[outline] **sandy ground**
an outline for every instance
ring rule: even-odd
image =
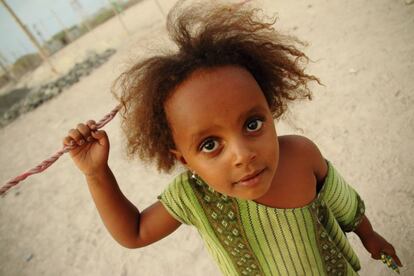
[[[314,86],[314,101],[296,104],[286,119],[276,124],[279,134],[295,133],[307,136],[317,144],[326,158],[330,159],[359,192],[365,201],[368,215],[374,227],[394,244],[405,266],[402,270],[403,275],[414,275],[414,218],[411,213],[414,209],[414,165],[413,161],[414,143],[414,5],[406,5],[404,1],[391,0],[365,1],[271,1],[260,1],[268,14],[279,13],[279,28],[310,43],[305,50],[314,62],[309,65],[309,72],[320,77],[325,86]],[[132,250],[123,248],[111,238],[101,222],[81,175],[74,166],[68,156],[64,157],[42,174],[31,177],[0,200],[0,275],[219,275],[219,271],[206,252],[195,230],[184,226],[165,239],[147,248]],[[91,119],[99,119],[117,104],[109,92],[112,80],[154,41],[160,44],[160,38],[165,36],[163,15],[153,1],[146,0],[126,11],[123,18],[132,35],[127,36],[116,17],[55,55],[52,61],[61,73],[69,69],[75,61],[81,61],[87,52],[93,50],[100,51],[110,47],[116,48],[117,52],[108,62],[59,96],[0,130],[0,183],[4,183],[12,177],[33,166],[60,148],[62,136],[79,122]],[[152,203],[173,176],[157,174],[156,170],[137,161],[128,161],[125,157],[119,117],[105,127],[111,140],[110,164],[125,194],[141,209]],[[383,264],[370,258],[356,236],[351,234],[350,239],[360,257],[362,266],[361,275],[393,275]],[[45,66],[23,79],[27,85],[37,84],[55,77]],[[165,12],[171,7],[172,1],[160,1]]]

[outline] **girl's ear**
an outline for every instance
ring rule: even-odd
[[[184,165],[187,165],[187,163],[185,159],[180,151],[174,149],[170,149],[170,152],[173,153],[173,154],[178,161]]]

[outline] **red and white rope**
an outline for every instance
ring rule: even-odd
[[[12,179],[5,184],[0,188],[0,195],[3,195],[11,188],[28,177],[28,176],[42,172],[50,166],[59,158],[65,153],[78,146],[76,145],[72,145],[70,146],[65,146],[54,154],[49,158],[45,160],[35,167],[23,173]],[[122,106],[119,105],[114,108],[111,112],[104,116],[100,121],[96,123],[96,128],[99,129],[106,125],[110,121],[113,119]]]

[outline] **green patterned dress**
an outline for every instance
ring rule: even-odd
[[[316,198],[309,204],[303,207],[286,209],[273,208],[262,205],[252,201],[228,197],[217,192],[210,188],[201,180],[191,178],[190,173],[185,172],[176,177],[173,181],[158,198],[170,213],[182,223],[195,226],[203,239],[208,250],[220,268],[224,275],[339,275],[357,275],[360,265],[358,258],[346,237],[345,232],[353,231],[362,219],[364,212],[364,204],[354,189],[349,186],[328,160],[328,174]]]

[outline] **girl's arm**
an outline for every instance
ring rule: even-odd
[[[109,140],[104,130],[96,130],[95,121],[89,121],[85,124],[79,124],[76,128],[69,131],[68,136],[64,138],[63,145],[78,145],[70,151],[71,157],[75,164],[85,176],[92,196],[99,213],[106,227],[114,238],[122,245],[129,248],[135,248],[145,246],[157,241],[170,234],[182,224],[171,216],[166,210],[160,202],[156,202],[141,213],[122,193],[113,174],[108,166],[109,147]]]
[[[386,253],[394,259],[398,266],[402,267],[402,263],[396,254],[394,247],[383,238],[383,237],[373,230],[373,228],[368,218],[364,215],[362,220],[354,231],[358,235],[360,239],[367,251],[371,253],[372,258],[377,259],[381,259],[381,252]]]
[[[159,240],[170,234],[182,224],[170,215],[159,201],[153,204],[140,213],[138,209],[125,197],[121,191],[111,170],[108,168],[96,175],[90,175],[86,176],[88,186],[96,206],[104,224],[114,239],[122,245],[128,248],[136,248],[146,246]]]
[[[391,256],[396,262],[398,266],[402,266],[401,262],[396,254],[394,247],[389,243],[380,235],[374,231],[370,222],[366,215],[363,215],[362,219],[354,231],[358,235],[362,242],[364,246],[374,259],[381,259],[381,251]],[[328,167],[325,160],[317,146],[310,140],[304,137],[297,136],[296,139],[297,139],[304,157],[308,160],[312,160],[311,162],[313,169],[314,173],[318,183],[322,183],[326,177],[328,171]]]

